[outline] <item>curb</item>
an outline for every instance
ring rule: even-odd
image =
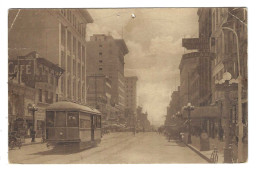
[[[209,158],[203,154],[198,150],[194,147],[189,144],[183,143],[196,153],[202,158],[207,161],[207,162],[212,163],[210,159],[211,158]]]
[[[26,143],[22,143],[22,146],[26,146],[30,145],[41,144],[43,142],[40,141],[38,142],[34,142]]]

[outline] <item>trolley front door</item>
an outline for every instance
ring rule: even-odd
[[[91,141],[94,141],[94,126],[95,128],[94,123],[94,117],[92,114],[91,119]]]

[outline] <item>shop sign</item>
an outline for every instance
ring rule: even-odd
[[[21,74],[24,75],[33,75],[34,73],[34,60],[30,59],[23,59],[25,60],[20,59],[18,60],[9,60],[8,64],[9,68],[9,73],[12,74],[16,73],[20,71]]]
[[[187,49],[209,49],[209,38],[185,38],[183,39],[182,40],[182,46],[186,48]]]

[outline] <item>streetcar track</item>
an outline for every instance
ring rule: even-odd
[[[114,143],[114,144],[104,148],[101,150],[99,150],[88,155],[86,156],[91,156],[97,153],[99,153],[117,145],[128,140],[131,140],[127,138],[123,140],[116,143]],[[38,158],[43,157],[43,155],[39,155],[39,156],[32,157],[30,158],[24,159],[17,161],[11,163],[14,163],[20,164],[24,163],[24,161],[34,160]],[[119,139],[123,136],[126,136],[124,135],[125,134],[120,134],[120,135],[109,138],[102,140],[103,143],[107,141],[107,142],[112,139],[115,140],[115,138],[119,138]],[[45,158],[49,160],[45,160],[45,161],[39,163],[39,164],[43,164],[47,162],[57,160],[55,157],[55,159],[51,159],[51,161],[49,158]],[[89,150],[87,149],[88,150],[83,150],[77,153],[80,154],[82,152]],[[74,154],[76,153],[71,153],[73,154],[68,154],[65,156],[69,156]],[[50,157],[54,156],[56,155],[44,155]],[[130,134],[128,136],[127,134],[126,137],[131,136]],[[94,148],[89,148],[92,149],[96,149]],[[61,155],[64,156],[66,155]],[[30,155],[32,155],[31,153]]]

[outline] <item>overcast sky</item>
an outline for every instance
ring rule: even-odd
[[[162,125],[165,119],[166,110],[171,98],[172,91],[176,90],[179,85],[179,71],[178,67],[183,53],[186,52],[181,46],[181,41],[183,37],[198,37],[198,23],[197,8],[149,8],[145,9],[139,8],[137,9],[90,9],[88,10],[94,21],[92,24],[88,24],[87,29],[87,33],[88,37],[94,34],[110,34],[115,38],[123,38],[124,39],[129,50],[129,52],[125,57],[125,76],[138,76],[137,96],[138,105],[142,106],[144,110],[148,112],[148,119],[155,125]],[[131,14],[135,14],[135,19],[131,18]]]

